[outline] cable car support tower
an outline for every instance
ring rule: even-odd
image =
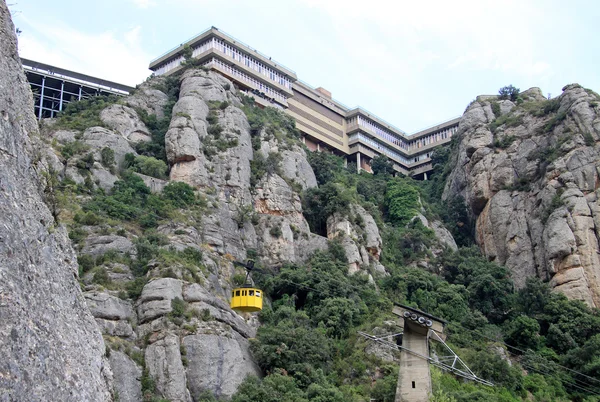
[[[493,386],[493,384],[476,376],[452,349],[446,344],[444,331],[445,321],[413,308],[402,305],[395,305],[392,312],[398,317],[397,324],[403,330],[398,333],[381,336],[375,336],[359,331],[360,335],[370,340],[381,344],[393,350],[400,351],[400,365],[396,393],[395,402],[427,402],[432,394],[431,377],[429,366],[431,364],[443,370],[448,371],[458,376],[489,386]],[[440,342],[445,353],[441,356],[431,357],[429,351],[429,339]]]

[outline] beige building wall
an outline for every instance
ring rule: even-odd
[[[294,90],[294,97],[288,99],[288,107],[285,112],[293,117],[296,121],[298,129],[312,138],[312,142],[321,142],[325,144],[329,147],[337,150],[345,154],[349,154],[348,141],[348,136],[346,135],[345,120],[343,116],[326,107],[320,102],[300,91]]]

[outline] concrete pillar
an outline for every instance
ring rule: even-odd
[[[60,99],[59,104],[59,111],[62,111],[63,109],[63,101],[64,89],[64,85],[65,81],[63,80],[61,83]]]
[[[320,145],[321,144],[317,143],[317,152],[320,152]]]
[[[344,168],[347,168],[348,166],[348,162],[347,158],[344,158]]]
[[[414,354],[412,354],[403,349],[401,352],[398,382],[396,392],[395,402],[427,402],[432,392],[431,379],[428,360]],[[402,346],[423,356],[429,357],[428,339],[427,333],[415,328],[411,325],[405,325],[402,340]]]
[[[82,98],[82,86],[79,87],[78,100],[80,101]]]
[[[360,153],[357,153],[357,172],[360,173],[361,169],[361,157]]]
[[[428,177],[427,172],[424,172],[424,180],[427,181],[428,179]]]
[[[39,107],[38,114],[38,120],[41,120],[42,116],[42,109],[44,97],[45,85],[45,77],[42,77],[42,83],[40,93]]]

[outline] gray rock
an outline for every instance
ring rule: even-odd
[[[99,153],[102,149],[106,147],[110,148],[114,151],[116,164],[122,168],[126,153],[137,154],[128,141],[121,136],[101,127],[92,127],[85,130],[82,141],[87,145],[90,146],[92,151]]]
[[[86,303],[91,312],[94,317],[110,320],[126,320],[133,319],[135,315],[134,314],[133,308],[129,302],[122,300],[118,298],[102,292],[87,292],[84,294],[86,301]]]
[[[111,235],[95,236],[93,235],[86,238],[85,244],[81,252],[85,254],[96,256],[102,255],[110,251],[115,251],[120,254],[134,256],[136,255],[136,249],[132,242],[126,237],[115,235]]]
[[[145,175],[138,173],[134,173],[138,176],[143,180],[145,185],[150,188],[151,192],[154,193],[161,193],[164,188],[168,183],[168,181]]]
[[[229,398],[236,392],[238,387],[248,375],[261,376],[260,371],[250,354],[248,341],[233,331],[228,337],[209,334],[201,334],[186,336],[183,340],[188,361],[187,375],[189,387],[193,397],[197,398],[202,392],[207,390],[219,397]]]
[[[120,104],[114,104],[101,111],[100,118],[109,128],[119,134],[124,138],[134,143],[139,141],[146,142],[151,141],[151,136],[148,129],[140,119],[135,110]]]
[[[133,94],[125,98],[125,102],[130,106],[134,108],[138,108],[143,110],[150,115],[156,115],[158,119],[164,119],[164,108],[168,102],[168,96],[158,88],[164,86],[165,77],[155,77],[152,83],[146,82],[139,85],[136,89]]]
[[[173,402],[191,402],[192,400],[189,392],[186,387],[186,373],[181,358],[179,337],[173,334],[169,334],[162,339],[151,344],[146,348],[145,355],[145,361],[150,375],[154,378],[157,391],[164,397]]]
[[[109,359],[110,365],[115,377],[114,384],[114,388],[118,395],[119,402],[138,402],[142,400],[141,380],[142,374],[142,368],[132,361],[128,356],[121,352],[112,350]]]
[[[139,322],[142,323],[155,319],[172,311],[171,302],[174,298],[182,299],[182,281],[177,279],[169,278],[160,278],[149,282],[145,285],[139,300],[139,305],[137,310]]]
[[[527,113],[523,107],[502,103],[501,114],[511,113],[520,118],[523,123],[512,127],[500,126],[493,135],[495,139],[513,136],[514,140],[506,149],[495,148],[488,133],[490,99],[480,98],[468,108],[459,124],[459,139],[458,154],[453,157],[454,170],[450,173],[442,199],[464,196],[476,221],[477,243],[488,258],[508,267],[517,286],[523,287],[528,277],[537,276],[550,280],[551,284],[570,298],[582,300],[594,307],[600,306],[600,262],[598,254],[598,200],[596,190],[599,177],[600,156],[595,143],[600,137],[600,117],[592,104],[599,101],[596,95],[576,84],[565,87],[563,94],[551,102],[558,102],[558,112],[566,116],[548,132],[546,128],[555,114],[544,116]],[[520,94],[526,102],[540,102],[545,100],[538,88],[533,88]],[[544,160],[542,150],[554,156],[551,161]]]
[[[0,154],[0,374],[0,398],[4,401],[40,401],[50,399],[64,401],[109,401],[112,377],[108,361],[103,357],[105,348],[101,334],[86,305],[77,280],[76,258],[64,227],[55,224],[53,217],[42,199],[41,175],[32,161],[40,144],[37,122],[34,116],[32,95],[17,53],[17,41],[6,3],[0,1],[0,89]]]

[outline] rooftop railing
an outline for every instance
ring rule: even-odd
[[[178,49],[183,45],[213,30],[217,31],[224,35],[233,42],[249,49],[253,52],[267,59],[278,66],[290,71],[294,74],[297,73],[293,70],[271,58],[271,57],[255,49],[248,45],[231,35],[216,27],[212,26],[212,27],[205,30],[181,43],[180,45],[173,48],[164,53],[160,56],[152,60],[149,64],[152,64],[170,53]]]

